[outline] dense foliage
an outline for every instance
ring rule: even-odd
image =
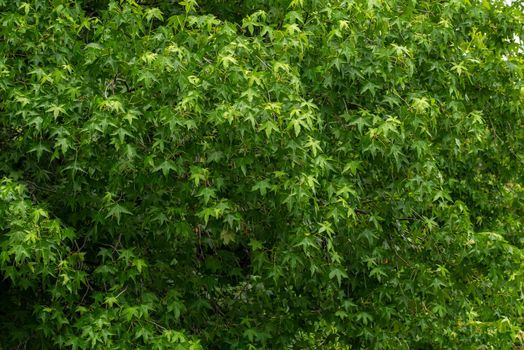
[[[350,0],[144,1],[0,0],[0,227],[0,349],[471,349],[513,349],[524,342],[524,108],[524,56],[518,39],[524,39],[524,7],[521,0],[507,6],[500,0]]]

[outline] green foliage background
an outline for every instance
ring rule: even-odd
[[[524,17],[522,0],[506,6],[503,1],[352,0],[145,1],[0,0],[0,239],[0,349],[58,349],[515,349],[523,342],[524,95],[522,46]]]

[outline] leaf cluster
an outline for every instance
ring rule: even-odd
[[[523,344],[524,202],[524,58],[522,52],[524,6],[520,0],[508,5],[501,1],[358,0],[144,1],[0,1],[0,232],[0,330],[0,345],[6,348],[76,349],[427,349],[514,348]]]

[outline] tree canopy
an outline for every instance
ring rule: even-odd
[[[481,0],[348,0],[144,1],[0,0],[0,288],[0,349],[514,349],[524,343],[524,54],[524,3]]]

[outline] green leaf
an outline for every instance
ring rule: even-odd
[[[235,241],[235,237],[234,233],[229,230],[225,229],[221,231],[220,236],[221,239],[225,245],[229,245],[230,243]]]
[[[36,152],[37,156],[37,159],[40,160],[40,159],[43,154],[43,152],[46,152],[51,153],[51,150],[46,146],[41,143],[38,143],[36,146],[29,150],[31,151],[28,152]]]
[[[117,224],[121,223],[120,222],[120,219],[122,214],[131,215],[133,214],[127,209],[123,206],[117,203],[115,203],[115,204],[111,206],[105,218],[114,218],[117,220]]]
[[[333,268],[329,273],[329,278],[331,279],[336,278],[337,280],[338,285],[341,286],[342,279],[344,278],[348,278],[348,277],[347,273],[338,268]]]
[[[258,182],[254,185],[252,186],[251,191],[260,191],[261,196],[265,196],[267,192],[268,189],[272,189],[270,188],[272,187],[268,179],[265,179]]]
[[[163,19],[162,12],[157,8],[149,8],[145,10],[145,17],[148,22],[151,22],[152,19],[155,18],[161,21],[163,21]]]

